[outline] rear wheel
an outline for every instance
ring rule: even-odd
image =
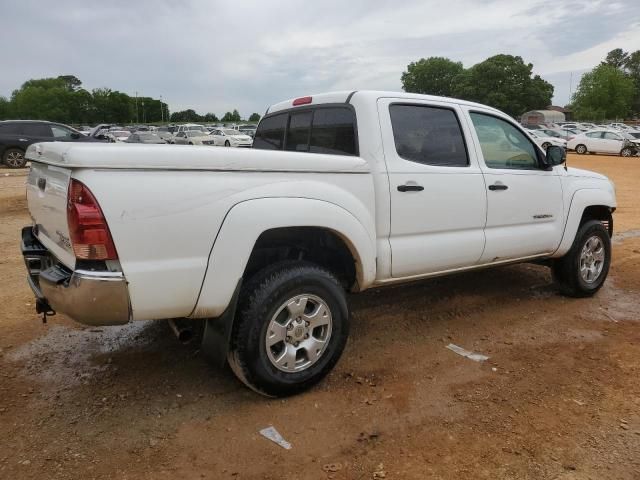
[[[607,230],[599,220],[589,220],[579,228],[572,246],[568,253],[560,259],[556,260],[552,267],[553,276],[563,294],[574,297],[585,297],[594,295],[602,286],[608,274],[611,258],[611,244],[609,234]]]
[[[225,147],[230,147],[230,143],[227,139],[227,141],[225,141]]]
[[[306,262],[281,262],[258,272],[242,289],[237,316],[233,328],[228,359],[230,366],[238,378],[256,392],[269,396],[286,396],[300,392],[319,382],[333,367],[341,356],[347,340],[349,327],[349,314],[344,290],[332,273],[314,264]]]
[[[26,164],[26,160],[24,156],[24,151],[18,148],[10,148],[4,151],[3,157],[3,161],[8,167],[13,168],[23,168]]]
[[[580,154],[584,154],[587,153],[587,148],[585,145],[581,144],[579,145],[577,145],[575,149],[576,153]]]

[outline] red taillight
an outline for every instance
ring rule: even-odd
[[[302,97],[298,98],[293,101],[293,106],[296,106],[308,104],[312,103],[312,97],[310,96],[305,96],[307,97]]]
[[[68,189],[67,204],[67,217],[71,242],[76,258],[88,260],[114,260],[118,258],[115,247],[104,216],[95,198],[89,189],[79,181],[72,179]]]

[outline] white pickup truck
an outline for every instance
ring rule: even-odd
[[[346,343],[349,327],[348,292],[516,262],[541,262],[549,265],[562,292],[575,296],[593,295],[605,282],[611,259],[612,214],[616,206],[614,185],[603,175],[563,166],[565,151],[552,145],[545,153],[512,118],[492,108],[460,100],[394,92],[357,91],[328,93],[293,99],[269,107],[257,130],[253,150],[149,145],[40,143],[28,148],[27,157],[32,163],[27,186],[28,205],[34,223],[22,230],[22,248],[39,313],[61,312],[86,325],[115,325],[143,319],[168,319],[180,333],[179,319],[201,319],[204,326],[203,349],[212,356],[226,359],[241,381],[262,394],[276,396],[296,393],[318,382],[337,362]]]

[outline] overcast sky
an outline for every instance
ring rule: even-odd
[[[464,63],[465,68],[498,53],[519,55],[535,66],[533,70],[555,86],[554,104],[568,103],[571,71],[574,91],[582,73],[594,67],[611,49],[640,50],[640,0],[404,0],[323,0],[319,1],[257,0],[194,1],[150,0],[92,2],[68,1],[2,0],[0,42],[4,47],[0,69],[0,95],[7,96],[27,79],[72,74],[82,79],[85,88],[107,87],[133,95],[162,96],[172,111],[193,107],[200,113],[212,111],[218,115],[237,107],[243,116],[264,111],[270,103],[311,93],[335,90],[376,89],[401,90],[400,77],[408,63],[423,57],[444,56]]]

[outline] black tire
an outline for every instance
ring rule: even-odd
[[[227,141],[225,141],[225,147],[230,147],[230,143],[227,139]]]
[[[250,388],[262,395],[276,397],[287,396],[306,390],[321,380],[335,365],[343,352],[349,332],[349,314],[345,291],[332,273],[325,269],[309,262],[297,261],[288,261],[275,264],[255,274],[242,288],[237,313],[232,332],[228,358],[229,365],[238,378]],[[266,344],[267,330],[273,318],[287,301],[301,294],[313,295],[325,302],[331,314],[331,332],[326,345],[316,362],[299,371],[288,372],[280,370],[270,360]],[[283,341],[282,346],[288,348]]]
[[[552,266],[552,271],[554,279],[563,294],[572,297],[588,297],[594,295],[602,286],[608,274],[611,260],[611,243],[608,231],[599,220],[591,220],[586,222],[579,228],[572,246],[565,256],[555,261]],[[587,282],[580,273],[581,265],[581,253],[587,242],[595,236],[602,242],[604,253],[604,258],[601,271],[593,281]]]
[[[623,157],[629,157],[633,156],[633,149],[629,147],[626,147],[622,149],[620,155]]]
[[[575,149],[576,153],[580,154],[584,154],[588,151],[586,146],[582,144],[578,144]]]
[[[2,158],[4,164],[10,168],[23,168],[26,164],[27,160],[24,156],[24,150],[17,148],[9,148],[5,150]]]
[[[551,144],[547,142],[544,142],[541,146],[543,149],[544,150],[546,151],[547,149]]]

